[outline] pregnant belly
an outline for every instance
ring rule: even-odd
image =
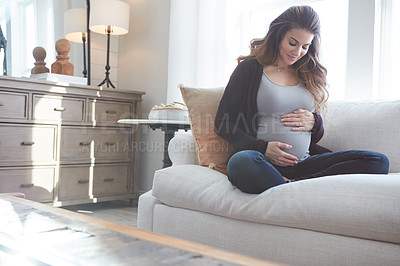
[[[292,149],[283,150],[295,156],[300,160],[302,160],[308,157],[309,147],[311,139],[311,132],[295,132],[291,130],[293,128],[284,126],[277,130],[273,130],[276,132],[269,132],[261,127],[258,128],[258,133],[257,138],[262,139],[266,141],[276,141],[288,144],[292,146]]]

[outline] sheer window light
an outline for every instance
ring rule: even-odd
[[[32,52],[35,46],[36,40],[35,17],[35,11],[33,2],[31,2],[25,6],[24,7],[23,18],[25,23],[24,28],[26,39],[25,40],[25,54],[22,60],[23,60],[23,75],[26,76],[30,73],[30,70],[34,64],[35,61],[33,57]]]
[[[400,1],[396,0],[376,0],[376,21],[375,34],[374,77],[374,99],[400,99],[400,91],[397,78],[400,71],[400,66],[398,62],[400,61],[400,49],[397,47],[400,42]]]

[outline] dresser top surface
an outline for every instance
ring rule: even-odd
[[[115,89],[93,86],[75,84],[71,84],[66,82],[55,82],[46,80],[29,78],[21,78],[6,76],[0,76],[0,88],[16,88],[29,90],[32,89],[44,89],[51,90],[54,92],[62,92],[67,93],[71,91],[80,90],[86,91],[90,94],[108,94],[129,94],[144,95],[146,92],[139,91]]]

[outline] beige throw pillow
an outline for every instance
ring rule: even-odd
[[[208,167],[219,171],[225,174],[227,173],[226,165],[231,151],[231,147],[228,142],[217,135],[214,130],[214,123],[219,103],[224,92],[224,88],[214,88],[206,89],[185,87],[181,85],[180,88],[183,98],[188,110],[192,133],[195,140],[198,154],[198,159],[199,165]]]

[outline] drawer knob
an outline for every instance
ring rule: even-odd
[[[80,180],[79,179],[78,184],[84,184],[89,183],[89,180]]]
[[[34,184],[30,183],[31,184],[21,184],[20,187],[23,188],[29,188],[34,187]]]
[[[105,177],[104,182],[113,182],[114,180],[114,178],[106,178]]]
[[[114,146],[115,144],[115,142],[106,142],[105,145],[110,146]]]
[[[5,105],[2,103],[0,103],[0,107],[3,106]]]
[[[88,146],[92,143],[90,142],[80,142],[79,145],[82,146]]]
[[[61,112],[66,110],[66,108],[62,107],[58,107],[54,108],[54,111],[60,111]]]
[[[34,145],[34,142],[32,141],[25,141],[21,143],[21,145],[28,146]]]
[[[106,110],[106,113],[109,114],[116,114],[117,112],[113,110]]]

